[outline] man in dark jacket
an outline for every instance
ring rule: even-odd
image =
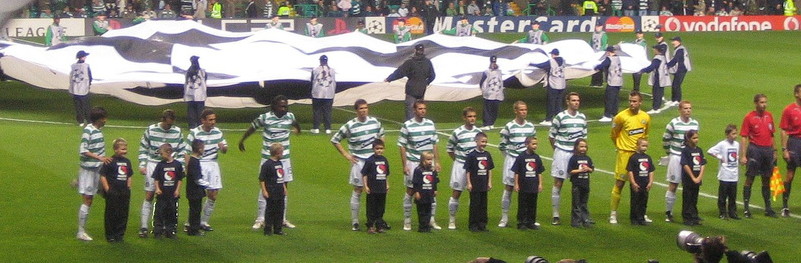
[[[436,19],[438,16],[438,12],[436,8],[433,4],[432,0],[426,0],[425,3],[426,3],[422,8],[421,15],[424,19],[425,27],[426,31],[426,35],[430,35],[434,33],[434,26]]]
[[[397,69],[385,79],[385,82],[390,82],[404,77],[408,78],[405,88],[405,99],[406,109],[405,120],[411,119],[414,115],[413,114],[414,105],[415,101],[423,99],[428,85],[435,79],[435,73],[431,61],[425,57],[424,50],[424,46],[418,43],[415,47],[415,54],[411,58],[407,60]]]

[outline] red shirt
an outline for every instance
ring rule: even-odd
[[[783,110],[780,122],[780,128],[786,132],[789,136],[794,137],[801,137],[801,107],[796,103],[791,103]]]
[[[740,135],[743,137],[749,137],[750,142],[758,146],[773,147],[773,138],[775,130],[772,114],[765,110],[761,116],[756,111],[752,111],[746,115],[741,126],[741,130]]]

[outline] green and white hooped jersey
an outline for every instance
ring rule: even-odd
[[[336,144],[340,143],[343,139],[347,139],[349,151],[352,155],[361,159],[367,159],[374,153],[372,145],[375,140],[383,137],[385,132],[381,123],[376,118],[368,116],[364,122],[359,121],[358,118],[354,118],[343,125],[331,138],[331,142]]]
[[[222,131],[216,127],[212,128],[209,132],[204,131],[201,126],[191,129],[187,137],[187,154],[191,154],[192,150],[192,142],[196,139],[204,141],[204,150],[200,159],[200,161],[216,161],[218,157],[218,153],[220,149],[219,144],[220,142],[227,146],[227,141],[224,139]]]
[[[420,122],[418,122],[413,118],[408,120],[402,125],[397,145],[400,147],[405,147],[407,160],[414,162],[419,162],[421,153],[425,151],[433,151],[434,145],[438,143],[438,139],[435,127],[434,122],[425,118]]]
[[[697,120],[690,118],[688,123],[683,122],[680,117],[676,117],[669,122],[666,126],[666,128],[662,138],[663,140],[663,148],[669,151],[671,155],[675,155],[680,156],[681,152],[684,147],[685,134],[690,130],[694,130],[698,131],[700,126],[699,122]]]
[[[587,126],[586,117],[583,113],[577,112],[576,115],[570,115],[567,110],[564,111],[559,113],[553,118],[551,127],[549,131],[549,138],[553,138],[555,147],[568,152],[573,152],[575,141],[580,138],[587,138]]]
[[[173,147],[173,151],[177,160],[184,163],[184,155],[186,151],[186,145],[181,130],[178,126],[174,125],[169,129],[167,130],[162,129],[158,122],[149,126],[144,133],[140,141],[139,156],[138,154],[139,163],[139,167],[144,167],[148,161],[153,162],[158,162],[163,159],[159,153],[159,147],[164,144],[169,144]]]
[[[278,117],[272,112],[268,112],[258,116],[251,124],[251,127],[257,130],[263,127],[262,137],[263,145],[261,152],[261,157],[265,160],[270,158],[270,145],[274,143],[281,143],[284,148],[282,159],[286,159],[290,158],[290,143],[289,139],[292,128],[292,124],[296,122],[296,120],[293,113],[288,112],[282,117]]]
[[[475,137],[481,130],[475,126],[471,130],[466,129],[464,124],[453,131],[452,135],[450,136],[446,146],[448,152],[453,152],[456,157],[456,161],[465,162],[466,156],[469,152],[476,148],[476,144]]]
[[[513,120],[508,122],[500,132],[501,136],[501,140],[499,147],[501,151],[512,157],[516,157],[526,149],[525,141],[528,136],[536,136],[535,127],[532,123],[526,120],[522,126]]]
[[[79,145],[80,166],[86,168],[96,168],[102,166],[102,162],[96,159],[85,156],[83,153],[90,152],[100,156],[105,156],[105,146],[104,137],[102,131],[91,124],[84,126],[81,138],[81,141]]]

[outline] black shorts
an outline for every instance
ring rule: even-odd
[[[787,142],[787,150],[789,151],[789,155],[790,159],[786,160],[788,170],[793,170],[797,168],[797,167],[801,167],[801,138],[797,137],[790,137]]]
[[[747,156],[748,158],[746,166],[746,176],[752,176],[761,175],[767,177],[771,177],[774,164],[774,150],[772,147],[758,146],[753,144],[749,144],[747,148]]]

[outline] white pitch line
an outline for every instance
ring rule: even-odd
[[[49,124],[58,125],[74,125],[73,123],[33,120],[0,117],[0,120],[7,121],[29,123]],[[137,126],[113,125],[108,125],[105,127],[129,129],[143,129],[147,127]],[[712,199],[717,199],[717,196],[709,194],[700,191],[698,195]],[[403,124],[397,121],[379,117],[374,117],[378,119],[397,124]],[[613,172],[601,169],[595,169],[595,171],[610,175],[614,175]],[[220,129],[224,131],[238,131],[242,132],[247,130],[245,129]],[[437,134],[447,137],[451,135],[442,131],[444,130],[438,130]],[[665,188],[669,185],[659,182],[652,183]],[[338,108],[335,109],[346,112],[355,113],[354,111]],[[552,157],[541,156],[541,158],[551,161],[553,161]],[[751,205],[751,207],[764,210],[764,207],[755,205]],[[791,214],[791,217],[801,219],[801,215]],[[499,145],[489,144],[487,145],[497,148]],[[737,201],[737,204],[744,205],[742,201]],[[392,132],[399,132],[399,130],[386,130]],[[680,186],[679,189],[683,189]]]

